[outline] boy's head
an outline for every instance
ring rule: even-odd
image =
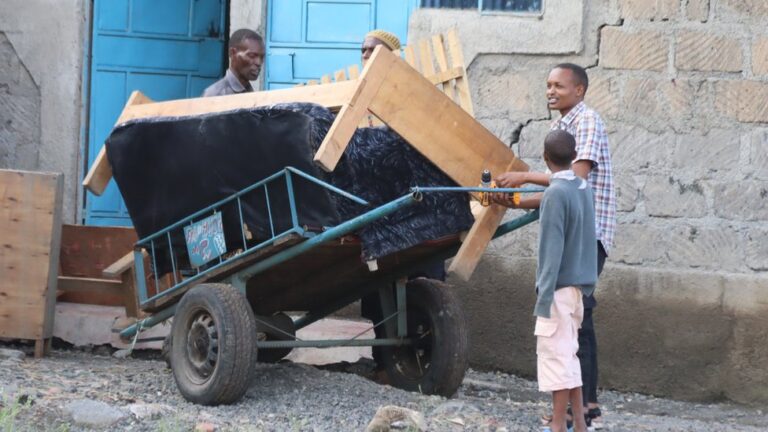
[[[546,136],[544,144],[544,150],[543,157],[550,171],[555,172],[566,170],[571,168],[572,161],[576,158],[576,145],[574,137],[568,132],[561,130],[553,130]]]
[[[587,74],[584,68],[571,63],[563,63],[557,65],[551,70],[547,80],[547,100],[549,109],[558,110],[564,115],[580,102],[584,99],[589,84]]]

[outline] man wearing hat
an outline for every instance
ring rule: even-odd
[[[376,46],[380,45],[384,45],[391,51],[399,50],[401,46],[400,42],[397,36],[392,33],[382,30],[377,29],[370,32],[366,35],[361,48],[363,67],[366,62],[371,56]]]

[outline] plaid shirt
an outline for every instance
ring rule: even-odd
[[[616,199],[613,181],[611,160],[608,139],[604,124],[598,113],[586,106],[584,102],[580,102],[565,116],[553,122],[552,129],[559,129],[567,131],[575,137],[577,156],[574,162],[584,160],[592,162],[592,169],[589,174],[588,181],[594,193],[596,225],[596,236],[601,242],[605,251],[609,253],[613,243],[616,226]]]

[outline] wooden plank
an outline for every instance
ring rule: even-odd
[[[333,171],[357,127],[368,112],[367,107],[369,102],[378,91],[380,87],[387,77],[390,66],[396,62],[402,63],[404,67],[408,67],[384,47],[378,46],[364,68],[362,75],[358,80],[359,85],[347,104],[340,111],[315,155],[314,160],[318,165],[327,171]]]
[[[426,76],[427,79],[434,84],[448,84],[452,80],[463,77],[463,72],[462,68],[458,67],[454,67],[448,70],[439,72],[435,74],[430,76]],[[448,92],[445,86],[443,91],[449,98],[453,99],[453,94]]]
[[[422,75],[426,76],[430,76],[435,74],[435,70],[434,65],[433,58],[430,41],[429,39],[426,39],[419,41],[418,46],[419,55],[421,67],[421,71]]]
[[[133,268],[135,263],[134,262],[134,252],[130,251],[122,257],[107,267],[103,270],[102,274],[107,277],[119,277],[125,272]],[[149,256],[147,252],[143,250],[143,257]]]
[[[498,205],[493,205],[489,207],[483,208],[462,244],[462,245],[448,268],[448,272],[455,274],[463,280],[468,281],[492,237],[496,229],[501,222],[505,214],[506,208]]]
[[[64,292],[93,293],[100,293],[116,295],[122,295],[122,282],[118,280],[91,278],[85,278],[62,276],[58,276],[58,289]]]
[[[347,79],[346,75],[346,71],[343,69],[339,69],[341,70],[337,70],[334,74],[334,80],[337,82],[346,81]]]
[[[437,65],[436,73],[445,73],[448,69],[448,64],[447,59],[443,45],[443,39],[441,34],[432,35],[431,42],[434,60]],[[453,99],[453,93],[447,93],[446,90],[452,90],[450,86],[446,86],[441,80],[439,83],[436,83],[443,93],[444,93]],[[424,75],[428,77],[433,75]]]
[[[320,86],[312,86],[318,82],[311,80],[307,82],[308,86],[258,92],[254,92],[204,98],[196,98],[168,101],[130,107],[125,117],[125,121],[143,118],[187,116],[229,111],[242,108],[252,108],[290,102],[306,102],[319,104],[332,110],[336,110],[349,100],[355,89],[356,85],[355,81],[347,81]]]
[[[513,152],[495,136],[472,118],[470,112],[464,110],[446,97],[425,78],[401,62],[396,62],[389,69],[386,80],[368,106],[369,110],[394,130],[445,173],[462,186],[473,186],[478,184],[482,171],[487,168],[494,174],[512,170],[528,170],[527,165],[515,157]],[[486,210],[474,224],[451,267],[465,277],[470,275],[503,215],[503,209],[493,208]]]
[[[477,186],[483,169],[488,169],[494,174],[504,172],[509,167],[514,170],[527,170],[527,165],[518,159],[508,147],[467,113],[438,90],[432,83],[401,61],[394,61],[388,65],[386,73],[387,79],[380,85],[376,94],[368,105],[368,109],[401,136],[451,178],[462,186]],[[375,62],[396,59],[391,53],[382,52],[380,58],[371,59]]]
[[[73,225],[64,224],[62,228],[60,257],[59,262],[60,276],[103,278],[102,270],[132,250],[133,246],[138,239],[134,229],[126,227],[108,227]]]
[[[82,185],[96,195],[101,195],[106,188],[112,176],[112,171],[106,156],[106,147],[104,144],[101,148],[85,178]],[[139,91],[133,91],[128,100],[121,114],[117,120],[116,125],[127,121],[127,114],[131,107],[152,102],[153,101]]]
[[[195,98],[153,103],[146,103],[150,100],[138,92],[133,93],[138,97],[130,99],[119,119],[117,125],[128,121],[143,118],[184,116],[229,111],[234,109],[273,105],[277,103],[298,102],[308,102],[322,105],[332,110],[337,110],[350,99],[356,87],[356,81],[347,81],[320,86],[314,86],[316,81],[309,80],[306,87],[290,88],[270,91],[243,93],[239,94],[204,98]],[[97,196],[102,194],[112,176],[111,168],[106,157],[104,146],[85,179],[83,185]]]
[[[0,248],[0,331],[0,337],[42,340],[52,336],[60,244],[63,185],[63,175],[56,173],[38,173],[22,171],[0,170],[0,237],[2,244]]]
[[[474,116],[474,112],[472,104],[470,92],[466,75],[466,69],[460,42],[457,33],[455,29],[451,29],[447,34],[446,38],[448,43],[448,50],[450,54],[452,67],[461,67],[464,71],[462,78],[457,78],[455,82],[457,94],[460,106],[471,115]]]
[[[352,65],[348,67],[349,78],[350,80],[354,80],[358,79],[360,75],[360,71],[358,66],[356,65]]]

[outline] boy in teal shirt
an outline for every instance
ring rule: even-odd
[[[540,228],[538,262],[536,282],[537,300],[534,312],[537,319],[534,333],[537,337],[537,372],[540,391],[553,392],[553,418],[550,426],[552,431],[566,432],[566,413],[569,400],[573,411],[574,431],[587,431],[583,410],[581,371],[578,356],[578,332],[583,316],[582,295],[591,295],[597,281],[597,258],[594,208],[592,191],[586,181],[575,175],[571,168],[571,163],[576,157],[574,137],[563,130],[554,130],[547,135],[544,145],[544,160],[552,173],[550,183],[542,198],[540,209]]]

